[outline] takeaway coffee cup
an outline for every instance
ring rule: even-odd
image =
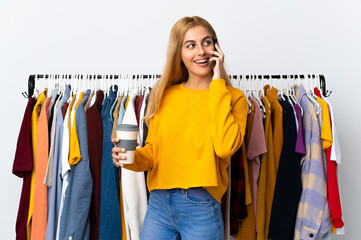
[[[128,164],[132,164],[134,161],[135,152],[137,140],[138,133],[138,129],[137,125],[127,124],[120,124],[115,128],[117,136],[117,138],[121,140],[117,143],[117,147],[126,149],[126,153],[118,153],[119,156],[126,156],[126,160],[119,160],[119,163]]]

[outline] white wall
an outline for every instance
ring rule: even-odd
[[[330,98],[335,110],[343,157],[340,175],[346,230],[346,235],[335,239],[360,240],[359,230],[361,211],[359,200],[361,196],[361,175],[358,174],[361,169],[358,149],[361,145],[358,137],[361,133],[360,123],[361,113],[357,104],[357,96],[361,87],[361,2],[354,0],[333,1],[327,0],[297,2],[284,0],[264,1],[188,1],[101,1],[9,1],[1,0],[0,5],[0,72],[2,87],[0,96],[2,105],[1,138],[2,167],[0,171],[1,202],[0,207],[0,231],[3,239],[14,239],[15,233],[14,229],[22,181],[11,173],[17,138],[27,100],[20,93],[27,90],[27,79],[29,74],[38,73],[161,73],[165,60],[165,54],[169,33],[172,26],[180,17],[198,15],[203,17],[211,23],[217,32],[221,46],[226,55],[226,62],[229,72],[237,74],[322,73],[326,76],[327,85],[333,92]]]

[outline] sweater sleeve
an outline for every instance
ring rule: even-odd
[[[153,167],[153,119],[155,118],[151,118],[149,124],[149,128],[147,138],[145,143],[145,147],[137,148],[135,152],[135,156],[134,163],[132,164],[126,164],[125,163],[124,168],[134,171],[139,172],[151,170]]]
[[[240,91],[236,91],[233,97],[231,91],[226,87],[225,80],[221,79],[215,79],[210,83],[209,100],[209,109],[211,117],[211,135],[213,142],[216,155],[223,159],[231,157],[240,147],[244,138],[247,116],[247,105],[245,95]]]

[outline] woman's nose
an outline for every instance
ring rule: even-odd
[[[201,47],[200,45],[199,50],[198,56],[199,55],[204,55],[205,51],[202,45]]]

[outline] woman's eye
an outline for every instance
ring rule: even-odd
[[[194,44],[190,44],[186,47],[189,48],[193,48],[194,46]]]
[[[206,41],[205,40],[204,45],[207,46],[211,45],[211,41]]]

